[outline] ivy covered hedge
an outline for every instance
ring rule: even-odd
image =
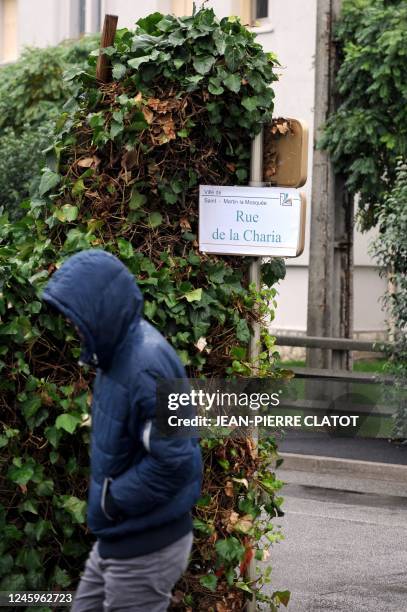
[[[84,248],[99,247],[117,254],[135,275],[145,297],[145,316],[167,336],[192,375],[237,375],[282,376],[274,365],[273,340],[263,327],[261,357],[253,364],[247,352],[254,321],[272,317],[273,284],[283,275],[284,265],[277,259],[263,268],[268,287],[259,292],[248,284],[249,258],[208,256],[197,251],[198,183],[241,184],[247,183],[251,139],[271,117],[275,60],[236,19],[217,20],[211,10],[203,9],[191,17],[177,18],[156,13],[139,21],[137,31],[119,30],[114,46],[105,50],[114,65],[112,82],[101,85],[95,78],[96,53],[91,55],[89,66],[67,77],[74,94],[58,121],[56,137],[37,191],[22,219],[11,223],[5,213],[0,219],[1,322],[0,339],[2,450],[0,506],[0,589],[74,588],[90,542],[85,521],[88,458],[87,449],[92,371],[77,367],[79,347],[73,331],[62,318],[48,311],[39,298],[44,285],[66,257]],[[177,589],[174,607],[180,610],[242,610],[247,596],[262,585],[249,583],[245,572],[252,557],[264,559],[269,545],[281,536],[269,519],[281,513],[280,483],[272,470],[278,455],[273,440],[264,441],[257,454],[249,441],[202,440],[205,463],[205,483],[202,497],[195,510],[196,543],[190,568]],[[270,597],[257,593],[269,611],[289,602],[287,592],[274,592]]]
[[[338,109],[330,116],[320,145],[329,151],[337,171],[345,175],[350,193],[359,195],[360,221],[363,229],[368,229],[376,224],[387,193],[395,185],[398,156],[407,157],[407,114],[405,102],[407,95],[407,3],[403,0],[344,0],[341,18],[336,31],[336,39],[340,56],[340,66],[336,80],[340,103]]]

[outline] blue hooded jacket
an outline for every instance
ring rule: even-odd
[[[186,378],[185,370],[175,351],[160,333],[142,317],[143,297],[132,275],[115,255],[97,249],[79,252],[69,258],[53,275],[43,293],[43,299],[63,314],[78,328],[83,340],[80,362],[98,366],[93,389],[91,447],[91,475],[88,502],[88,525],[99,540],[99,551],[102,557],[130,557],[149,553],[167,546],[190,531],[192,527],[190,511],[200,494],[202,467],[201,454],[197,440],[160,437],[154,423],[156,403],[156,379]]]

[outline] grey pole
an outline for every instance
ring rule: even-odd
[[[250,180],[249,185],[252,187],[260,187],[264,186],[263,177],[263,128],[260,133],[253,139],[251,150],[251,161]],[[260,328],[260,325],[256,323],[253,326],[253,333],[250,342],[249,352],[251,360],[257,358],[259,354]],[[257,289],[260,289],[261,285],[260,275],[261,265],[261,258],[255,257],[250,266],[249,277],[250,283],[255,283]]]
[[[260,187],[264,185],[263,178],[263,128],[260,133],[253,139],[251,149],[251,161],[250,180],[249,185],[252,187]],[[253,332],[250,339],[249,352],[250,361],[257,360],[260,350],[260,323],[254,323],[252,329]],[[249,281],[255,285],[258,291],[261,287],[261,258],[252,258],[249,273]],[[252,581],[256,580],[256,565],[253,558],[249,565],[247,573],[250,580]],[[252,601],[248,602],[246,608],[246,612],[256,612],[257,607],[255,597]],[[258,440],[257,435],[257,431],[253,431],[253,440],[257,447]]]

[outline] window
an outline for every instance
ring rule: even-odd
[[[251,26],[262,24],[269,21],[269,0],[240,0],[240,17],[243,24]]]
[[[86,0],[79,0],[78,9],[78,26],[79,34],[84,34],[86,31]]]
[[[71,16],[70,35],[73,39],[86,33],[99,32],[101,28],[101,0],[71,0],[70,6]]]
[[[269,15],[268,14],[268,0],[256,0],[255,3],[255,19],[267,19]]]
[[[0,55],[0,60],[6,62],[15,60],[18,54],[17,51],[17,0],[2,0],[0,7],[1,11],[0,16],[1,33],[0,42],[1,46]]]

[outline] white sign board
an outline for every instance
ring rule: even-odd
[[[306,199],[296,188],[229,186],[218,186],[200,185],[199,230],[199,249],[203,252],[222,254],[293,257],[300,255],[304,246],[305,218]]]

